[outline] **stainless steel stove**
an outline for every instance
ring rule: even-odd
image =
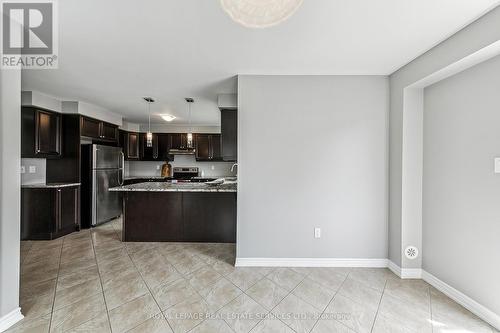
[[[173,178],[179,180],[189,180],[194,177],[198,177],[199,175],[199,168],[197,167],[174,167],[173,170]]]

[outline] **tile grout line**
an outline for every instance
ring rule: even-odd
[[[274,316],[273,311],[274,310],[290,295],[291,295],[296,288],[307,278],[310,273],[305,275],[292,270],[293,271],[298,274],[303,276],[303,277],[298,284],[283,297],[281,301],[272,308],[269,312],[270,314]],[[293,331],[296,332],[296,330],[279,318],[277,318],[278,320],[288,327]],[[273,281],[266,277],[273,273],[274,272],[272,272],[268,274],[264,277],[266,278],[277,285],[279,288],[280,286]],[[285,267],[278,267],[277,269],[282,268],[289,269],[291,268]],[[297,297],[301,300],[305,302],[305,301],[300,298],[301,297],[295,296]],[[252,328],[253,330],[260,322]]]
[[[196,258],[202,261],[204,265],[212,269],[218,273],[222,277],[214,283],[209,285],[208,288],[214,285],[224,278],[227,281],[236,288],[241,291],[241,293],[229,301],[213,312],[214,315],[221,310],[227,305],[243,294],[245,294],[245,292],[226,277],[231,273],[225,275],[212,268],[212,267],[197,254],[193,254]],[[179,272],[187,281],[196,293],[206,302],[205,297],[202,296],[198,290],[194,288],[183,274]],[[191,332],[208,319],[204,319],[204,320],[190,329],[187,333]],[[229,327],[232,332],[235,332],[233,328],[223,319],[221,320]],[[201,268],[187,274],[191,274],[197,271],[203,267],[199,267]],[[169,259],[165,258],[167,261]],[[174,268],[176,267],[172,264]],[[212,313],[209,314],[212,315]]]
[[[379,301],[379,303],[377,309],[377,311],[373,322],[372,325],[370,332],[372,333],[375,326],[376,321],[378,317],[381,303],[384,295],[387,284],[388,279],[387,278]]]
[[[345,282],[348,278],[351,273],[352,268],[349,268],[349,272],[348,273],[344,279],[341,284],[338,288],[333,296],[328,303],[325,308],[322,312],[319,319],[316,322],[311,329],[310,332],[312,332],[317,325],[321,319],[321,318],[325,313],[328,308],[335,298],[343,286]],[[339,321],[334,318],[333,320],[334,320],[341,324],[349,329],[352,329],[343,323]]]
[[[134,267],[139,274],[141,278],[141,279],[145,285],[158,308],[160,312],[159,313],[163,319],[167,322],[167,324],[173,332],[175,332],[170,323],[164,315],[164,314],[152,291],[150,287],[145,280],[141,272],[130,255],[129,251],[127,247],[125,243],[125,249],[127,255],[134,266]],[[148,319],[129,329],[126,331],[129,331],[141,325],[151,318]],[[137,299],[143,296],[143,295],[140,296],[128,302],[124,303],[125,304]],[[179,273],[175,268],[172,264],[173,269]],[[154,246],[153,249],[156,249],[157,246]],[[171,264],[167,259],[167,261],[171,266]],[[160,256],[162,256],[160,252]],[[154,315],[158,315],[158,313]]]
[[[191,274],[201,269],[205,266],[212,269],[209,264],[208,264],[200,257],[196,254],[193,254],[192,257],[196,257],[199,260],[203,262],[203,266],[197,269],[186,274],[182,274],[175,266],[174,264],[169,261],[163,253],[159,253],[181,276],[190,286],[202,300],[206,302],[205,298],[203,297],[197,289],[193,287],[187,278],[187,275]],[[208,288],[214,285],[221,280],[224,279],[239,289],[239,287],[235,285],[224,275],[215,270],[221,277],[214,283],[209,285]],[[187,333],[191,332],[193,330],[208,319],[205,319],[199,323],[189,330]],[[214,314],[219,311],[225,306],[231,302],[239,296],[239,295],[225,304],[220,308],[216,310]],[[234,333],[234,330],[226,323],[226,324]],[[172,305],[170,308],[176,305]],[[239,290],[244,292],[241,289]]]
[[[61,263],[62,256],[63,246],[65,239],[64,237],[61,243],[61,245],[59,259],[58,265],[58,269],[55,283],[53,300],[52,305],[50,317],[49,330],[48,332],[50,332],[52,328],[52,322],[54,310],[55,303],[57,291],[57,286],[59,278]]]
[[[90,230],[90,235],[92,246],[92,247],[94,254],[94,259],[96,262],[97,270],[99,278],[99,282],[101,287],[102,293],[102,295],[104,302],[106,310],[106,314],[108,319],[108,325],[110,329],[110,332],[112,332],[111,322],[110,320],[108,308],[104,291],[102,283],[102,279],[101,274],[99,267],[99,263],[97,259],[97,253],[96,255],[94,240],[92,236],[92,232]]]

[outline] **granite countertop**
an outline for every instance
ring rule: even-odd
[[[153,176],[126,176],[128,177],[124,177],[124,180],[144,179],[171,179],[172,177]]]
[[[76,186],[80,186],[82,184],[80,183],[53,183],[47,184],[43,183],[40,183],[36,184],[29,184],[21,185],[21,188],[59,188]]]
[[[233,181],[228,181],[222,184],[214,186],[208,185],[204,183],[188,183],[190,182],[182,183],[158,182],[151,182],[134,184],[110,188],[109,191],[130,192],[128,191],[147,192],[237,192],[237,182]]]

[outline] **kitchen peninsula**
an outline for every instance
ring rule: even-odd
[[[205,183],[179,182],[150,182],[127,185],[111,188],[110,191],[118,191],[123,193],[123,222],[122,241],[212,242],[229,243],[236,243],[236,197],[237,185],[236,181],[227,181],[219,185],[209,185]]]

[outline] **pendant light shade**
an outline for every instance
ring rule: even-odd
[[[143,98],[148,104],[148,130],[146,134],[146,146],[148,147],[152,147],[153,145],[153,135],[151,131],[151,113],[150,111],[151,103],[155,102],[153,101],[155,100],[151,97],[145,97]]]
[[[302,0],[220,0],[223,8],[232,19],[243,26],[251,28],[266,28],[280,23],[291,17],[304,1]]]
[[[189,130],[187,134],[187,148],[193,148],[193,136],[191,124],[191,106],[194,102],[194,99],[192,98],[185,98],[185,99],[188,104],[188,116],[189,126]]]
[[[152,130],[149,130],[146,135],[146,143],[147,147],[152,147],[153,141],[152,143],[153,139],[153,135],[151,131]]]

